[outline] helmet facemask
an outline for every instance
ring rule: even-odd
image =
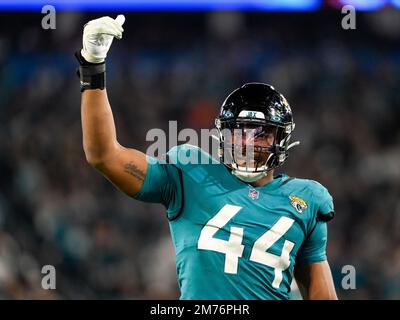
[[[290,135],[294,127],[294,123],[290,123],[286,125],[282,125],[270,122],[253,119],[237,119],[225,120],[217,119],[216,124],[220,134],[220,156],[221,160],[232,172],[236,176],[240,179],[246,182],[253,182],[258,180],[267,175],[269,171],[283,164],[288,155],[287,150],[299,142],[289,145]]]

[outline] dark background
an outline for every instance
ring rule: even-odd
[[[228,93],[245,82],[257,81],[270,83],[285,95],[292,107],[296,124],[294,139],[302,141],[300,147],[294,148],[282,171],[292,176],[317,180],[328,188],[334,198],[336,217],[329,225],[328,255],[339,297],[343,299],[400,299],[400,133],[399,118],[400,89],[400,23],[399,11],[385,9],[374,13],[357,13],[357,30],[342,30],[340,11],[328,10],[304,13],[208,12],[184,13],[127,13],[122,41],[114,41],[107,60],[108,91],[114,114],[119,142],[125,146],[146,151],[145,133],[152,128],[168,128],[168,120],[177,120],[180,128],[212,128],[220,104]],[[83,23],[106,14],[115,17],[117,13],[57,12],[57,29],[44,31],[41,27],[42,13],[0,13],[0,298],[15,299],[158,299],[176,299],[178,295],[173,250],[163,206],[140,203],[120,193],[104,178],[86,163],[82,145],[79,84],[73,52],[80,48]],[[50,264],[57,269],[57,289],[49,292],[41,288],[41,267]],[[357,273],[356,290],[341,289],[344,265],[353,265]]]

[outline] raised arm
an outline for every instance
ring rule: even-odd
[[[101,90],[96,89],[92,90],[85,90],[82,95],[81,111],[83,136],[83,147],[88,163],[98,170],[120,190],[128,195],[133,196],[140,191],[142,186],[147,169],[147,163],[145,154],[137,150],[121,146],[116,139],[115,126],[112,111],[108,101],[106,89]]]
[[[111,107],[109,103],[105,86],[105,58],[114,37],[121,38],[123,30],[124,17],[120,15],[115,19],[104,17],[91,21],[85,25],[83,40],[83,49],[75,55],[80,63],[80,73],[82,97],[81,104],[81,110],[83,137],[83,146],[87,162],[98,170],[120,190],[128,195],[133,196],[139,192],[142,186],[147,169],[147,163],[145,154],[137,150],[123,147],[117,141],[115,125]]]

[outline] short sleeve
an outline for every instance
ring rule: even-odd
[[[323,188],[321,192],[320,199],[320,212],[324,214],[335,211],[334,210],[333,201],[333,199],[332,197],[326,188]]]
[[[322,188],[318,201],[319,203],[319,209],[317,215],[317,220],[327,222],[333,219],[334,215],[334,209],[333,198],[325,187]]]
[[[327,260],[326,252],[327,238],[327,222],[317,221],[314,228],[305,240],[300,249],[297,256],[297,263],[303,265],[308,265],[313,263]]]
[[[182,204],[182,185],[180,169],[172,164],[166,163],[162,163],[154,158],[148,156],[147,158],[148,166],[144,182],[141,189],[138,194],[135,195],[134,198],[141,201],[155,203],[161,203],[167,208],[167,217],[171,219],[180,212]]]

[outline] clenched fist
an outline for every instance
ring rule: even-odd
[[[124,15],[118,15],[116,19],[106,16],[89,21],[84,27],[83,36],[83,47],[81,51],[81,54],[85,60],[91,63],[100,63],[104,62],[114,37],[121,40],[123,31],[122,25],[124,24],[125,20]]]

